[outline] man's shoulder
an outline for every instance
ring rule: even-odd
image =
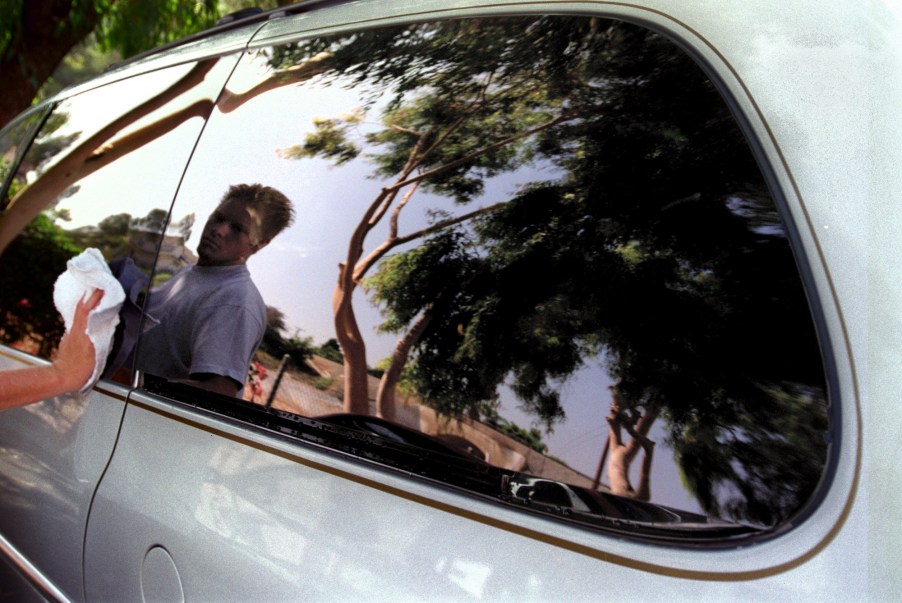
[[[229,306],[239,306],[265,313],[265,305],[261,294],[247,271],[234,271],[234,272],[218,275],[215,280],[211,280],[207,284],[209,301],[218,305]]]
[[[219,314],[238,309],[243,309],[265,320],[265,304],[259,291],[251,279],[249,273],[244,266],[226,270],[212,270],[208,268],[192,266],[177,274],[172,280],[175,281],[177,277],[184,282],[178,285],[178,306],[196,316],[198,312]]]
[[[251,278],[249,272],[244,264],[237,266],[207,267],[193,266],[185,269],[184,273],[191,286],[209,289],[225,289],[233,291],[250,290],[257,290]]]

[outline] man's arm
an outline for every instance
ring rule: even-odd
[[[191,360],[189,370],[188,383],[193,386],[234,397],[241,396],[248,371],[249,363],[263,336],[265,327],[265,307],[261,306],[259,314],[245,304],[236,303],[232,304],[220,303],[214,308],[209,308],[195,318],[191,336]]]
[[[242,386],[229,377],[208,373],[191,374],[191,380],[186,382],[196,387],[233,397],[237,397]]]
[[[86,332],[88,314],[97,306],[103,295],[103,290],[95,290],[90,297],[78,303],[71,328],[60,342],[57,357],[51,365],[0,372],[0,410],[24,405],[39,401],[81,388],[93,374],[95,363],[95,350]]]

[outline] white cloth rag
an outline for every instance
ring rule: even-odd
[[[111,347],[113,337],[119,321],[119,311],[125,299],[125,293],[119,281],[115,278],[100,251],[94,248],[89,248],[67,262],[67,270],[59,276],[55,284],[53,297],[55,306],[64,320],[67,332],[71,328],[77,304],[96,289],[102,289],[104,294],[99,304],[89,313],[86,332],[95,348],[95,367],[92,375],[79,391],[81,395],[91,389],[104,369]]]

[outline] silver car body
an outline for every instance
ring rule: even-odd
[[[675,1],[487,2],[480,0],[359,0],[345,3],[312,3],[309,11],[255,23],[149,55],[61,94],[64,98],[117,81],[210,56],[230,56],[301,37],[418,20],[466,15],[571,13],[623,19],[662,32],[694,56],[725,94],[783,197],[820,311],[822,347],[830,350],[838,437],[818,500],[805,518],[774,536],[739,547],[666,547],[522,512],[315,445],[301,445],[277,433],[122,384],[101,381],[88,396],[74,402],[61,398],[0,414],[2,480],[0,549],[45,597],[71,601],[206,600],[597,600],[620,596],[635,600],[898,600],[902,595],[899,510],[902,370],[902,282],[897,271],[902,250],[902,7],[896,2]],[[10,368],[42,361],[6,346],[0,352],[0,367]],[[224,69],[206,83],[221,88],[230,72]]]

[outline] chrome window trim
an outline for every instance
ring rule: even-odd
[[[65,603],[71,601],[56,585],[22,554],[0,533],[0,550],[25,579],[29,581],[33,586],[42,590],[44,594],[50,596],[55,600]]]

